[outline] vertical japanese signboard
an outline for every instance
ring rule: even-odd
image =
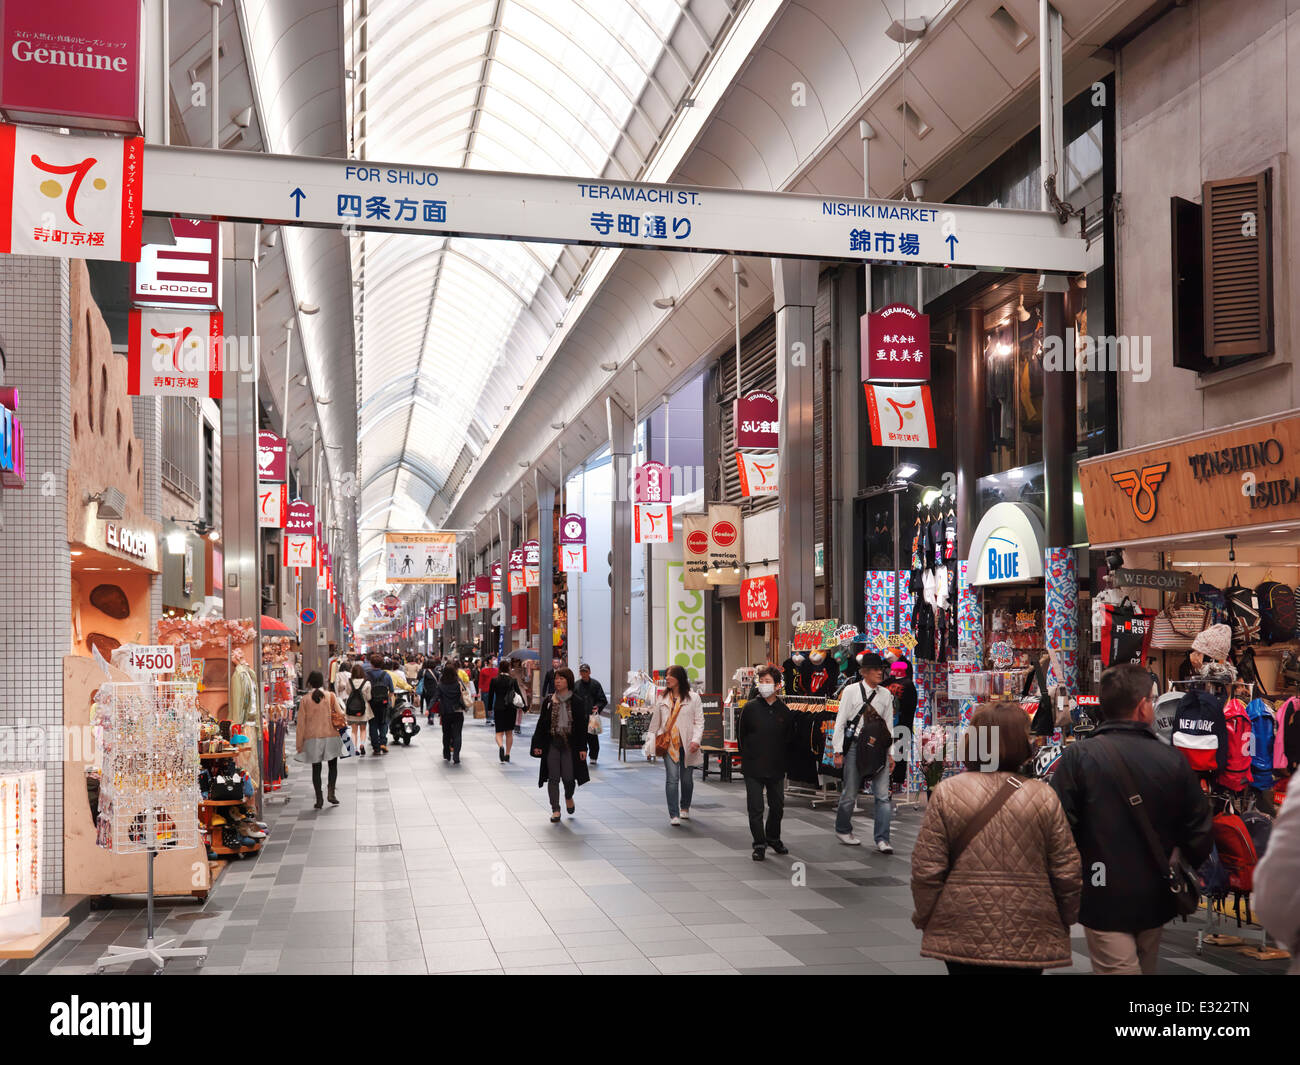
[[[540,586],[540,543],[536,540],[529,540],[523,545],[524,559],[525,588],[535,588]]]
[[[283,563],[286,567],[303,568],[313,568],[317,565],[316,552],[316,519],[315,506],[300,499],[289,503],[283,537]]]
[[[930,377],[930,318],[906,303],[894,303],[861,318],[861,380],[866,381],[928,381]]]
[[[128,319],[128,392],[132,395],[221,399],[223,394],[222,355],[223,316],[220,311],[144,309],[131,309]]]

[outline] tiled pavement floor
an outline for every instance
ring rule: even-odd
[[[466,721],[462,765],[443,763],[438,726],[426,727],[410,747],[340,763],[340,807],[314,811],[307,771],[292,762],[288,804],[267,804],[271,836],[258,858],[229,864],[203,907],[188,901],[162,903],[158,937],[210,948],[202,970],[189,961],[169,962],[168,973],[244,974],[639,973],[941,974],[943,964],[919,956],[920,933],[910,925],[909,855],[921,819],[920,808],[901,809],[894,818],[894,857],[871,849],[869,815],[858,817],[859,848],[843,847],[832,834],[833,810],[791,797],[782,833],[791,855],[751,861],[742,782],[697,781],[691,823],[675,829],[666,822],[662,766],[646,764],[638,752],[621,764],[607,738],[591,783],[577,791],[577,816],[554,826],[526,742],[536,719],[530,719],[510,765],[499,764],[491,731],[480,722]],[[26,972],[90,974],[106,943],[140,944],[145,934],[143,909],[119,908],[95,912]],[[1285,972],[1285,962],[1254,963],[1217,947],[1195,956],[1193,925],[1168,930],[1160,968],[1171,973]],[[1074,967],[1063,972],[1089,972],[1081,928],[1074,928]]]

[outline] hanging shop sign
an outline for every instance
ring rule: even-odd
[[[186,542],[183,556],[182,593],[188,599],[193,594],[194,574],[194,563],[195,557],[193,544]],[[188,645],[184,645],[182,659],[182,671],[187,671],[189,667],[187,660],[189,649]]]
[[[0,109],[10,121],[129,134],[141,134],[143,98],[141,0],[60,0],[56,3],[10,1],[1,5],[4,19],[0,25]]]
[[[930,318],[907,303],[894,303],[860,318],[861,380],[866,381],[928,381],[930,377]]]
[[[149,244],[142,247],[139,262],[132,265],[132,300],[135,305],[192,309],[220,310],[222,286],[222,248],[220,222],[172,218],[170,223],[174,241],[170,244]]]
[[[492,562],[491,573],[491,590],[490,609],[496,610],[501,608],[501,588],[502,564],[500,560]]]
[[[510,550],[509,559],[509,591],[511,596],[523,595],[526,591],[524,568],[524,551],[521,547]]]
[[[745,622],[758,622],[776,620],[778,616],[778,585],[776,576],[770,575],[744,579],[741,584],[740,601],[741,619]]]
[[[11,177],[7,187],[0,177],[0,253],[115,260],[133,262],[139,260],[142,223],[141,172],[143,140],[47,133],[28,128],[0,124],[0,173]]]
[[[529,540],[523,544],[525,588],[540,588],[540,543],[536,540]]]
[[[872,200],[444,168],[340,159],[238,153],[149,145],[145,153],[150,172],[147,206],[150,213],[393,232],[487,237],[747,256],[1004,268],[1029,272],[1082,272],[1088,268],[1086,243],[1053,213],[960,205]]]
[[[316,514],[314,505],[300,499],[289,503],[284,527],[283,544],[283,566],[297,568],[313,568],[317,565],[316,548]]]
[[[489,610],[491,601],[491,578],[484,573],[475,577],[475,609],[479,612]]]
[[[222,398],[222,339],[223,315],[219,312],[143,309],[131,309],[128,321],[128,394],[217,399]]]
[[[891,387],[867,383],[865,389],[873,445],[880,446],[933,448],[937,446],[934,417],[929,386]]]
[[[1027,504],[1003,501],[990,507],[974,531],[969,559],[972,586],[1018,583],[1043,579],[1045,537],[1040,512]]]
[[[456,621],[458,616],[457,607],[457,600],[454,595],[448,594],[444,600],[444,616],[446,622],[452,622]]]
[[[445,583],[455,584],[455,556],[456,534],[443,532],[385,533],[386,583],[412,584]]]
[[[1090,545],[1094,548],[1131,543],[1158,542],[1199,533],[1215,533],[1300,519],[1300,411],[1242,423],[1234,427],[1082,461],[1079,474]]]
[[[741,584],[744,569],[743,522],[741,507],[732,505],[713,505],[708,508],[708,534],[707,583],[711,586],[732,586]]]
[[[1112,572],[1116,585],[1123,588],[1146,589],[1168,592],[1194,594],[1199,590],[1200,576],[1193,572],[1120,568]]]
[[[683,581],[684,567],[682,562],[667,562],[666,569],[667,602],[665,610],[669,664],[683,666],[692,682],[703,678],[706,659],[705,616],[705,596],[699,592],[686,589]]]
[[[636,503],[633,510],[634,542],[638,544],[668,543],[672,542],[672,507],[666,503]]]
[[[635,503],[670,503],[672,494],[672,478],[670,468],[659,462],[651,461],[642,464],[634,470],[633,498]]]
[[[685,587],[692,590],[706,590],[709,586],[707,578],[709,570],[709,513],[700,514],[688,514],[683,516],[683,558],[684,570],[683,579]]]
[[[560,525],[560,545],[586,544],[586,521],[584,517],[575,513],[570,513],[563,516]]]
[[[774,452],[737,452],[737,458],[742,497],[750,497],[777,493],[779,488],[778,481],[778,455]]]
[[[733,401],[733,424],[735,428],[735,447],[742,450],[775,450],[778,446],[779,434],[778,399],[773,393],[765,390],[752,390]]]
[[[560,550],[562,572],[570,572],[583,573],[587,572],[587,548],[584,542],[577,544],[562,544]]]
[[[839,626],[839,619],[824,619],[797,623],[791,641],[791,651],[809,651],[838,646],[836,635]]]
[[[25,443],[23,427],[17,415],[19,399],[17,387],[0,387],[0,485],[6,488],[23,489],[26,483],[25,460]]]
[[[279,529],[284,527],[287,517],[288,506],[287,485],[282,483],[271,483],[259,482],[258,492],[259,528],[272,528]]]
[[[288,449],[286,439],[268,430],[263,430],[258,432],[258,479],[263,482],[287,482],[287,469]]]

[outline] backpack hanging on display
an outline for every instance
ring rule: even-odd
[[[1259,675],[1254,650],[1250,647],[1245,647],[1236,657],[1235,666],[1239,679],[1254,686],[1254,694],[1267,697],[1268,693]]]
[[[1226,597],[1224,592],[1216,586],[1202,581],[1199,585],[1196,595],[1197,600],[1205,604],[1211,610],[1211,619],[1210,624],[1231,624]]]
[[[1227,732],[1223,706],[1223,700],[1206,691],[1189,691],[1184,694],[1176,709],[1172,745],[1184,755],[1193,771],[1199,773],[1214,773],[1226,765]]]
[[[1265,580],[1258,585],[1256,591],[1260,620],[1260,640],[1265,646],[1294,639],[1296,627],[1296,602],[1292,588],[1275,581]]]
[[[1247,647],[1258,641],[1260,633],[1260,613],[1258,599],[1254,590],[1241,585],[1238,575],[1234,574],[1231,584],[1225,591],[1225,597],[1231,619],[1232,641],[1235,646]]]
[[[1246,708],[1250,718],[1252,741],[1252,752],[1250,774],[1250,782],[1253,787],[1264,792],[1273,786],[1274,756],[1276,729],[1276,719],[1273,710],[1261,698],[1254,698]]]
[[[1234,813],[1223,813],[1213,817],[1213,836],[1219,856],[1228,877],[1228,887],[1235,895],[1237,923],[1241,924],[1241,903],[1244,896],[1246,903],[1246,922],[1251,920],[1249,896],[1253,890],[1253,874],[1258,861],[1258,856],[1250,832],[1242,818]]]
[[[1243,791],[1250,777],[1252,759],[1251,755],[1253,739],[1251,721],[1245,705],[1240,699],[1233,698],[1227,701],[1223,709],[1227,738],[1222,767],[1217,774],[1216,780],[1219,785],[1234,793]]]

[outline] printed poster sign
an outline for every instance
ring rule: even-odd
[[[735,446],[741,450],[777,450],[779,438],[779,410],[777,396],[765,390],[752,390],[733,402],[733,423],[735,427]]]
[[[489,610],[491,601],[491,578],[484,573],[475,577],[475,610],[481,612]]]
[[[522,548],[516,548],[511,550],[509,557],[509,590],[511,596],[523,595],[526,591],[524,568],[524,552]]]
[[[586,544],[586,521],[584,517],[575,513],[570,513],[563,516],[560,525],[560,544]]]
[[[873,444],[879,446],[934,448],[937,444],[929,385],[897,387],[866,384],[865,389]]]
[[[317,542],[315,506],[300,499],[292,501],[289,505],[285,522],[283,542],[283,563],[286,567],[303,568],[314,568],[317,564],[316,546]]]
[[[0,123],[0,174],[10,175],[9,188],[0,177],[0,253],[83,258],[136,262],[141,255],[143,139],[83,135],[63,135]]]
[[[288,506],[287,484],[259,482],[258,493],[259,528],[269,528],[278,529],[283,528],[287,519]]]
[[[697,591],[705,590],[710,586],[707,577],[709,570],[709,514],[688,514],[683,516],[683,544],[684,586],[688,589]]]
[[[536,588],[540,586],[540,543],[536,540],[529,540],[523,544],[524,561],[523,565],[526,588]]]
[[[455,557],[456,533],[385,533],[386,582],[402,584],[447,583],[455,584],[456,561]]]
[[[258,435],[258,466],[259,480],[265,482],[287,482],[287,441],[276,433],[263,429]]]
[[[223,318],[221,312],[148,309],[131,309],[128,318],[128,393],[132,395],[150,395],[221,399],[223,392],[223,380],[221,367]]]
[[[705,620],[705,597],[701,592],[684,588],[684,565],[680,562],[667,562],[666,566],[667,586],[666,620],[669,664],[682,665],[692,682],[703,679],[706,659]]]
[[[491,575],[491,590],[490,609],[495,610],[501,608],[501,588],[502,564],[500,560],[492,562]]]
[[[174,240],[172,244],[152,244],[143,246],[139,262],[132,266],[132,296],[134,305],[191,309],[220,310],[222,287],[222,249],[220,222],[172,218],[170,222]]]
[[[712,586],[741,584],[744,572],[743,523],[741,507],[729,505],[714,505],[708,509],[708,529],[709,545],[707,582]]]
[[[633,499],[635,503],[671,503],[672,483],[671,471],[662,463],[651,461],[638,466],[634,471]]]
[[[741,491],[743,497],[748,497],[778,493],[778,457],[776,452],[757,453],[747,452],[737,452]]]
[[[866,381],[928,381],[930,377],[930,315],[921,313],[907,303],[894,303],[861,318],[861,380]]]
[[[672,543],[672,507],[666,503],[635,503],[633,512],[634,522],[634,542],[638,544]]]
[[[587,548],[584,543],[577,544],[565,544],[560,547],[562,572],[570,572],[583,573],[587,572]]]
[[[777,578],[772,575],[744,579],[741,584],[740,607],[742,621],[753,622],[776,620],[778,603],[777,596],[778,589]]]

